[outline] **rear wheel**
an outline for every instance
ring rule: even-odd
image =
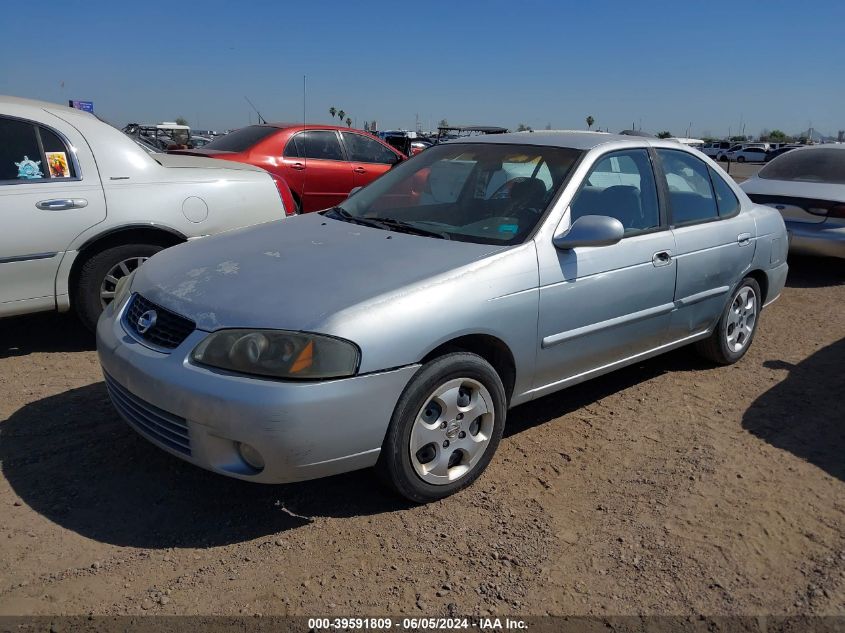
[[[117,282],[135,270],[150,257],[165,247],[154,244],[129,244],[112,247],[95,254],[85,261],[81,267],[73,299],[75,311],[84,325],[93,331],[96,327],[97,320],[105,307],[113,300]]]
[[[735,363],[748,351],[756,331],[762,306],[760,289],[757,281],[747,276],[738,286],[717,325],[710,337],[696,344],[697,352],[715,363],[726,365]]]
[[[377,470],[384,480],[401,495],[414,502],[424,503],[446,497],[469,485],[479,477],[489,463],[501,438],[505,422],[506,398],[501,379],[491,365],[477,355],[460,352],[447,355],[425,364],[409,383],[398,402],[380,454]]]
[[[738,157],[737,158],[737,162],[742,163],[744,163],[746,160],[744,156],[740,156]]]

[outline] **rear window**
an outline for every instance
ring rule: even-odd
[[[203,149],[238,152],[246,151],[269,136],[279,131],[279,128],[270,126],[255,125],[235,130],[206,144]]]
[[[774,159],[759,172],[759,177],[764,179],[822,183],[845,184],[845,149],[821,148],[804,150],[800,149],[787,152]]]

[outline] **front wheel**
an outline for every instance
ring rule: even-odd
[[[743,357],[750,347],[758,325],[762,305],[760,288],[756,280],[747,276],[738,286],[710,337],[696,344],[696,349],[701,355],[718,364],[727,365],[735,363]]]
[[[145,261],[164,248],[160,245],[150,244],[127,244],[106,249],[94,255],[84,262],[80,270],[77,284],[74,293],[73,302],[76,313],[85,326],[92,331],[96,328],[97,321],[104,308],[113,300],[117,283],[123,277],[127,276],[136,269]]]
[[[475,354],[456,352],[436,359],[424,365],[409,383],[398,402],[380,453],[377,469],[382,478],[401,495],[416,503],[425,503],[446,497],[469,485],[478,478],[490,462],[501,438],[504,427],[506,411],[506,398],[501,379],[491,365]]]

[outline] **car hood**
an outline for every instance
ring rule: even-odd
[[[415,284],[501,251],[506,247],[459,242],[387,231],[326,218],[319,214],[308,214],[196,240],[162,251],[138,269],[131,289],[154,303],[194,320],[198,328],[209,331],[226,327],[251,327],[319,331],[321,325],[340,311],[394,294],[398,296]]]
[[[191,155],[182,155],[159,153],[151,156],[161,165],[168,168],[190,168],[219,169],[223,168],[232,169],[243,171],[255,171],[259,172],[264,171],[259,167],[244,163]]]

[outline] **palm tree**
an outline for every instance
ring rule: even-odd
[[[337,112],[336,108],[333,106],[329,108],[329,112],[333,120]]]
[[[352,119],[347,117],[345,121],[348,127],[351,127],[352,123]]]
[[[588,115],[586,118],[586,122],[588,126],[588,130],[591,129],[591,128],[595,121],[593,117],[594,116]]]
[[[338,117],[342,124],[346,113],[341,109],[342,110],[338,110],[337,113]]]

